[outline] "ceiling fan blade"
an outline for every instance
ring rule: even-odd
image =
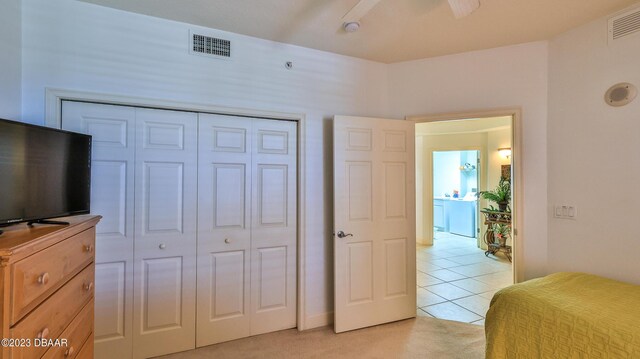
[[[453,12],[455,18],[458,19],[469,15],[477,9],[480,5],[480,0],[448,0],[450,6]]]
[[[353,22],[357,22],[382,0],[360,0],[351,10],[344,15],[342,19],[344,23]]]

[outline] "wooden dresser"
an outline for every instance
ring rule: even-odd
[[[83,215],[55,219],[69,222],[69,225],[34,224],[31,228],[24,223],[1,229],[5,232],[0,236],[0,317],[2,325],[2,343],[0,358],[93,358],[94,278],[95,228],[101,216]]]

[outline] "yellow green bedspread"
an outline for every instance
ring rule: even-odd
[[[583,273],[556,273],[546,277],[531,280],[502,289],[494,295],[486,317],[485,328],[487,343],[486,358],[640,358],[640,286],[625,283]]]

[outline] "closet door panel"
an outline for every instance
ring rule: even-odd
[[[142,271],[141,276],[142,288],[140,293],[144,303],[142,316],[143,330],[144,333],[151,333],[157,331],[179,329],[183,321],[182,314],[182,294],[181,290],[183,283],[182,269],[183,267],[183,257],[179,256],[173,257],[161,257],[142,260]]]
[[[297,232],[296,185],[297,181],[296,136],[296,122],[254,119],[252,141],[255,148],[252,159],[252,211],[251,260],[252,264],[251,275],[251,334],[254,335],[284,329],[296,327],[296,260]]]
[[[251,190],[250,182],[251,174],[251,120],[245,118],[206,114],[199,114],[198,235],[197,337],[196,346],[202,346],[249,336],[250,332],[250,294]]]
[[[139,219],[142,223],[142,233],[146,236],[171,236],[171,233],[178,235],[175,239],[184,240],[180,236],[183,231],[183,224],[185,220],[183,204],[184,200],[184,190],[185,162],[160,162],[150,161],[142,163],[142,193],[143,201]]]
[[[135,109],[131,107],[62,101],[62,128],[68,130],[92,135],[92,165],[91,212],[104,216],[96,228],[95,309],[95,355],[97,359],[106,358],[132,358],[133,339],[132,330],[134,223],[134,172],[135,150]]]
[[[134,259],[135,263],[134,334],[134,358],[144,358],[194,348],[195,323],[197,172],[197,113],[147,109],[136,109],[136,135],[135,232],[136,238]]]

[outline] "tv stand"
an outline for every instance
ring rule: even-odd
[[[44,219],[39,219],[41,220],[28,221],[27,224],[28,226],[32,226],[34,224],[43,224],[62,225],[68,225],[71,223],[63,221],[48,220]]]

